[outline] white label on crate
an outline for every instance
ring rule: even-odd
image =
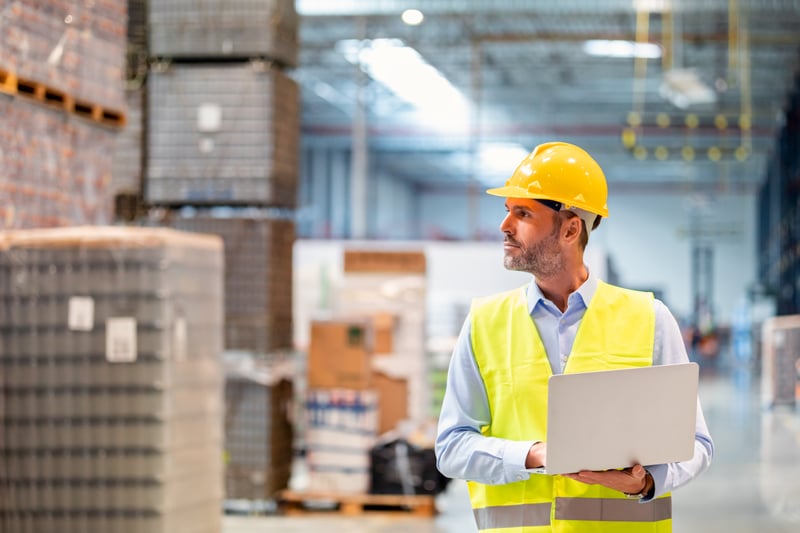
[[[106,360],[113,363],[124,363],[136,361],[137,353],[136,320],[132,317],[115,317],[107,319],[106,324]]]
[[[213,139],[206,137],[199,139],[198,148],[201,153],[211,153],[214,149],[214,143]]]
[[[209,103],[204,103],[198,106],[197,121],[197,127],[199,132],[217,132],[221,130],[222,113],[222,109],[219,104]]]
[[[187,342],[188,330],[186,320],[184,317],[177,317],[174,323],[173,341],[174,357],[176,361],[184,361],[187,357]]]
[[[70,297],[68,304],[68,329],[74,331],[92,331],[94,323],[94,302],[92,297]]]

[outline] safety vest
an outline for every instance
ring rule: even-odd
[[[529,479],[501,485],[489,485],[469,481],[470,498],[478,528],[483,532],[514,533],[555,532],[671,533],[671,498],[668,494],[646,503],[627,498],[620,492],[600,486],[581,483],[559,475],[531,475]],[[490,424],[480,429],[483,435],[513,440],[546,441],[548,384],[552,371],[543,343],[528,310],[525,287],[497,295],[477,300],[472,305],[472,346],[486,389],[491,416]],[[655,316],[652,294],[624,289],[600,282],[579,326],[564,372],[573,373],[634,367],[651,366],[654,340]]]

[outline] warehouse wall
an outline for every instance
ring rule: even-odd
[[[378,171],[371,176],[372,192],[369,202],[367,216],[368,223],[374,230],[373,237],[381,239],[411,239],[419,234],[419,194],[416,187],[385,173]]]
[[[657,195],[627,194],[619,196],[612,205],[612,215],[603,231],[598,233],[599,240],[610,252],[622,282],[631,286],[661,288],[666,301],[676,315],[687,316],[691,313],[691,255],[692,239],[688,236],[693,215],[700,218],[697,227],[701,236],[697,238],[697,242],[710,243],[714,251],[713,268],[714,311],[718,323],[730,323],[732,310],[755,280],[755,198],[753,194],[720,193],[707,200],[691,202],[684,194],[662,194]]]
[[[349,149],[322,144],[306,143],[302,151],[297,217],[298,235],[309,238],[347,238],[350,234],[351,201],[350,196],[351,158]],[[419,236],[418,205],[419,193],[413,185],[372,166],[369,175],[366,212],[369,238],[392,239],[413,239]]]

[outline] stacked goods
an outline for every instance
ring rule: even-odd
[[[290,218],[263,211],[288,211],[296,208],[299,167],[300,97],[298,85],[281,70],[297,64],[299,18],[292,0],[149,0],[146,11],[149,64],[145,90],[142,199],[147,205],[160,207],[169,226],[184,230],[219,235],[225,244],[225,356],[246,356],[269,366],[292,349],[292,254],[296,228]],[[245,373],[232,380],[229,376],[226,402],[227,498],[268,499],[286,484],[290,468],[292,428],[273,411],[293,387],[291,374],[278,382],[262,383]],[[184,219],[175,207],[212,208],[203,215]],[[227,209],[224,219],[214,216],[221,205]]]
[[[152,72],[148,81],[148,150],[146,195],[150,203],[166,205],[183,204],[243,204],[294,208],[296,200],[299,130],[299,91],[296,83],[280,71],[263,65],[246,63],[220,65],[174,64],[163,72]]]
[[[368,316],[374,327],[373,368],[386,376],[376,383],[387,390],[381,399],[381,409],[397,409],[398,404],[405,408],[400,412],[389,416],[396,421],[405,417],[418,426],[424,425],[429,418],[430,390],[425,342],[426,296],[426,259],[423,251],[361,250],[351,249],[344,252],[344,277],[335,297],[335,312],[342,316]],[[392,397],[390,402],[382,401],[384,396]]]
[[[219,239],[161,229],[89,227],[5,232],[0,253],[0,347],[2,426],[0,437],[0,530],[9,533],[33,531],[166,533],[177,531],[216,532],[221,530],[222,466],[222,246]]]
[[[119,0],[88,2],[81,0],[62,0],[39,2],[13,0],[3,4],[4,31],[0,33],[0,68],[15,74],[19,79],[44,84],[71,97],[78,103],[87,103],[120,111],[124,109],[123,80],[125,74],[127,2]]]
[[[23,99],[0,99],[0,114],[3,118],[3,127],[0,131],[0,194],[0,228],[25,228],[108,223],[111,217],[110,182],[115,131],[82,120],[66,116],[60,111],[31,103]]]
[[[114,205],[113,212],[115,221],[133,222],[143,213],[142,190],[143,172],[144,120],[143,113],[144,89],[139,87],[126,90],[127,112],[127,119],[125,124],[116,136],[113,154],[112,177],[110,187]]]
[[[292,332],[292,256],[295,237],[295,226],[293,221],[281,219],[255,218],[215,218],[207,216],[176,217],[167,222],[179,230],[219,235],[225,243],[225,350],[239,350],[261,355],[290,350],[293,344]]]
[[[127,117],[125,126],[119,132],[116,137],[113,152],[113,161],[111,183],[111,191],[114,196],[121,194],[132,194],[137,195],[141,192],[142,163],[143,117],[142,113],[143,89],[126,90]]]
[[[194,0],[151,0],[149,15],[150,29],[150,51],[153,56],[177,58],[185,57],[200,58],[236,57],[241,58],[264,57],[293,68],[297,64],[298,42],[298,19],[293,0],[264,0],[257,2],[250,0],[220,0],[198,3]]]
[[[378,396],[373,387],[369,322],[343,319],[312,322],[307,365],[307,380],[305,428],[305,439],[310,490],[337,493],[366,493],[369,487],[369,454],[379,431]]]
[[[225,478],[225,493],[227,499],[268,500],[274,499],[277,493],[288,486],[293,455],[293,428],[290,420],[294,389],[290,380],[269,368],[264,368],[259,371],[254,369],[247,373],[228,370],[225,389],[225,455],[226,459]]]
[[[127,25],[127,39],[129,50],[137,56],[139,52],[147,52],[147,42],[148,38],[147,25],[147,10],[148,4],[153,4],[158,3],[151,0],[127,0],[127,8],[128,12]]]
[[[764,405],[770,408],[781,405],[795,406],[800,398],[800,315],[786,315],[768,318],[764,322],[761,330],[762,344],[762,355],[761,394]]]
[[[367,493],[370,482],[370,451],[375,444],[377,427],[377,396],[372,390],[324,389],[308,389],[306,396],[306,437],[307,463],[309,471],[309,488],[318,492],[343,493]]]
[[[425,298],[425,254],[417,251],[346,250],[344,256],[344,278],[334,294],[333,318],[311,320],[307,363],[308,411],[305,445],[308,451],[309,468],[312,473],[309,489],[313,491],[362,492],[369,490],[369,469],[362,471],[361,466],[370,466],[370,453],[378,435],[402,433],[415,426],[423,427],[428,419],[428,390],[424,344]],[[355,398],[358,405],[369,405],[370,427],[357,442],[342,434],[325,446],[313,426],[320,410],[338,411],[326,403],[327,399]],[[343,458],[336,455],[345,438],[352,440]],[[349,470],[340,471],[345,464]]]

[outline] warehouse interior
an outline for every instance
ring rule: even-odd
[[[503,268],[503,199],[484,193],[505,183],[522,159],[539,144],[559,140],[581,146],[600,164],[607,182],[609,216],[591,235],[584,259],[591,274],[612,284],[653,293],[677,319],[689,359],[700,366],[699,396],[716,449],[710,469],[673,494],[675,532],[795,532],[800,525],[800,47],[800,0],[426,0],[0,0],[0,399],[0,531],[7,533],[73,532],[246,533],[258,531],[477,532],[466,483],[437,472],[434,445],[450,360],[473,300],[530,283],[531,275]]]

